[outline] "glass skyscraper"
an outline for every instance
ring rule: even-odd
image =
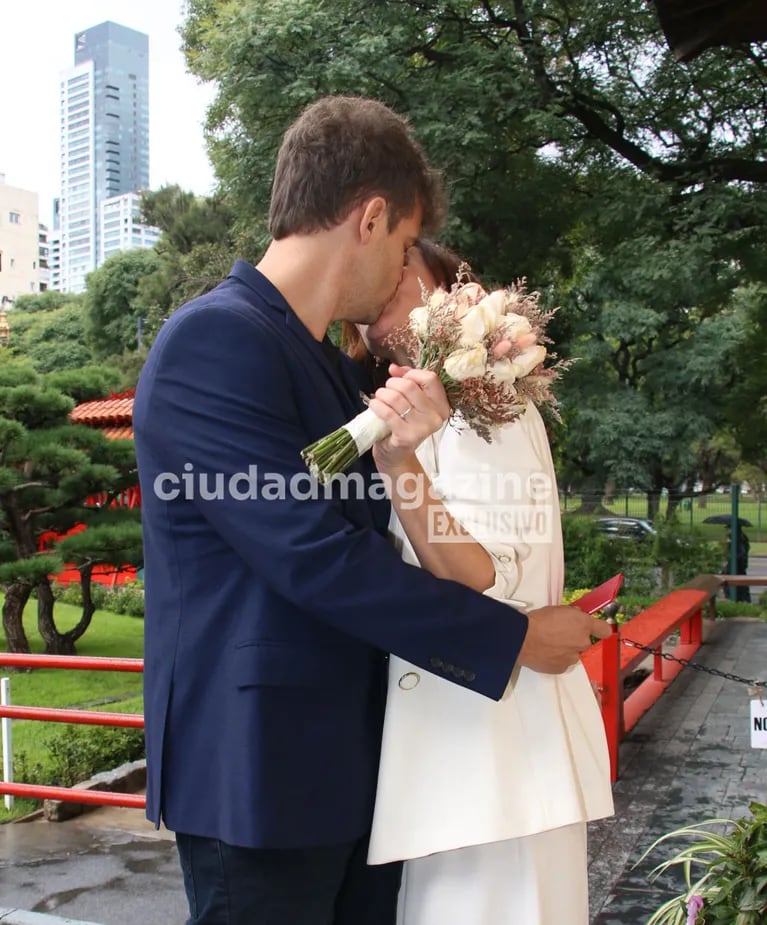
[[[60,86],[61,180],[60,220],[60,283],[62,291],[79,292],[85,288],[85,275],[99,264],[102,253],[100,238],[102,202],[113,197],[149,188],[148,35],[111,22],[105,22],[75,35],[74,66],[62,74]]]

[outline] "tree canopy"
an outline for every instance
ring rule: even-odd
[[[145,308],[137,297],[140,280],[155,271],[159,265],[159,258],[153,249],[135,249],[117,253],[109,257],[100,267],[88,274],[86,281],[85,304],[88,343],[94,357],[99,359],[122,354],[126,351],[138,347],[141,320],[145,313]]]
[[[247,248],[238,246],[233,212],[218,196],[200,197],[175,185],[170,185],[145,194],[142,200],[143,219],[163,230],[155,251],[159,262],[154,270],[139,281],[136,299],[144,308],[146,320],[143,330],[145,342],[150,343],[164,319],[181,304],[214,287],[229,273],[234,255],[249,256]]]
[[[17,300],[10,318],[11,332],[9,346],[13,354],[25,358],[42,372],[64,369],[77,369],[91,362],[92,354],[86,340],[86,320],[81,296],[65,300],[42,299],[19,306],[21,299]]]
[[[767,63],[764,46],[750,45],[707,52],[688,65],[679,66],[668,49],[653,6],[644,0],[517,0],[510,2],[451,0],[239,0],[190,0],[182,34],[189,68],[202,79],[216,81],[217,93],[206,122],[209,148],[229,209],[257,248],[266,242],[266,216],[275,155],[283,131],[306,104],[326,93],[348,93],[375,96],[409,117],[432,161],[446,172],[452,209],[445,236],[488,282],[506,282],[521,275],[561,307],[554,330],[560,354],[580,358],[562,384],[567,429],[558,434],[559,452],[574,483],[615,481],[622,486],[686,493],[714,457],[711,444],[739,434],[730,400],[736,387],[754,397],[764,381],[759,369],[749,368],[746,382],[739,364],[759,311],[747,297],[767,276]]]

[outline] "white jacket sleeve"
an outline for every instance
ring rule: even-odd
[[[548,441],[543,423],[536,408],[530,404],[524,416],[494,432],[492,443],[487,443],[467,428],[459,429],[449,426],[443,431],[434,462],[433,482],[435,489],[452,515],[490,555],[495,569],[495,582],[483,593],[496,599],[505,601],[522,610],[538,606],[534,601],[521,600],[516,594],[524,565],[533,545],[543,543],[561,546],[558,493]]]

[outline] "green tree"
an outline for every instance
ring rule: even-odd
[[[34,591],[37,599],[38,627],[48,653],[69,654],[90,624],[94,609],[90,593],[91,572],[97,563],[137,563],[142,555],[138,511],[110,509],[109,500],[137,481],[132,441],[111,441],[92,428],[70,424],[68,417],[77,400],[103,394],[110,374],[95,370],[43,375],[23,363],[11,360],[0,367],[0,586],[4,587],[3,627],[10,652],[30,651],[22,620],[24,607]],[[56,626],[50,575],[60,569],[65,561],[74,561],[80,570],[83,593],[83,612],[76,626],[62,632]],[[86,524],[86,532],[53,545],[48,552],[39,552],[41,536],[51,530],[60,536],[77,524]],[[95,496],[102,496],[101,505],[86,503]]]
[[[99,361],[137,348],[140,322],[146,313],[146,307],[138,297],[139,281],[158,269],[160,261],[158,255],[152,249],[137,249],[114,254],[95,270],[88,274],[86,281],[85,303],[88,342],[94,357]]]
[[[560,336],[564,353],[579,358],[563,380],[562,391],[568,426],[561,451],[571,480],[597,488],[609,481],[621,488],[637,488],[649,492],[649,517],[655,517],[662,490],[669,492],[669,516],[682,497],[693,494],[698,478],[708,483],[709,491],[720,479],[728,481],[739,457],[721,441],[728,428],[728,403],[741,367],[739,356],[746,338],[746,315],[742,303],[742,273],[733,259],[733,234],[714,233],[698,212],[700,201],[682,201],[658,184],[637,176],[630,181],[631,195],[596,197],[588,222],[588,247],[578,261],[578,272],[565,298]],[[756,236],[740,236],[737,249],[744,261],[760,245]],[[737,197],[726,196],[721,209],[736,208]],[[711,191],[708,197],[713,212],[718,194]]]
[[[305,105],[325,93],[365,94],[384,100],[409,117],[433,162],[446,171],[452,208],[446,236],[488,281],[506,281],[521,274],[562,308],[552,331],[563,355],[580,357],[563,385],[567,425],[556,450],[573,480],[603,486],[608,480],[649,490],[651,515],[664,488],[677,500],[711,462],[711,443],[730,426],[724,406],[731,394],[745,329],[740,294],[767,275],[763,243],[767,232],[767,104],[763,46],[715,50],[682,67],[669,52],[652,4],[642,0],[517,0],[510,2],[455,0],[325,0],[190,0],[182,34],[189,68],[203,80],[216,81],[217,93],[206,121],[209,149],[228,204],[257,247],[266,241],[266,213],[275,155],[283,131]],[[741,385],[756,396],[761,382],[755,369]]]
[[[433,160],[448,176],[452,207],[447,239],[470,258],[476,270],[490,278],[506,280],[523,272],[533,278],[558,259],[566,259],[565,240],[578,192],[559,163],[538,157],[536,145],[530,143],[527,119],[517,118],[516,88],[502,86],[497,66],[510,52],[508,47],[496,51],[455,25],[453,12],[444,4],[362,3],[335,2],[316,4],[301,0],[278,3],[191,2],[184,34],[189,67],[203,79],[216,80],[220,91],[208,115],[209,150],[229,205],[256,252],[267,243],[266,218],[275,156],[283,131],[305,105],[324,93],[366,94],[383,99],[408,116]]]
[[[224,243],[230,240],[232,214],[219,197],[214,196],[208,197],[198,196],[175,185],[170,185],[144,194],[142,198],[142,215],[145,222],[161,229],[168,246],[179,254],[188,255],[198,246],[213,243]]]
[[[696,184],[767,181],[767,165],[763,157],[767,100],[763,92],[764,57],[759,50],[730,50],[704,55],[688,66],[679,67],[668,50],[653,7],[644,0],[518,0],[514,3],[423,0],[330,0],[319,5],[309,0],[191,0],[182,34],[189,68],[203,80],[216,81],[218,92],[207,121],[210,152],[219,177],[238,216],[262,234],[275,154],[282,132],[303,106],[324,93],[368,94],[388,102],[411,119],[433,160],[445,168],[451,183],[456,243],[470,247],[471,210],[497,204],[492,216],[506,233],[502,216],[509,213],[502,200],[529,181],[529,159],[568,166],[572,184],[591,166],[630,167],[661,183],[692,190]],[[516,213],[536,223],[534,211]]]
[[[158,264],[154,271],[140,280],[137,299],[146,309],[146,318],[143,328],[144,347],[150,343],[165,318],[180,305],[217,285],[228,273],[235,256],[251,256],[245,245],[238,247],[233,233],[234,218],[230,209],[217,197],[200,197],[173,184],[145,194],[142,200],[143,217],[146,222],[160,228],[163,233],[156,247]]]
[[[747,319],[744,341],[738,356],[738,373],[727,407],[728,419],[743,455],[743,461],[767,472],[767,365],[764,360],[767,355],[767,284],[755,283],[742,291],[742,302]]]
[[[59,305],[58,300],[48,299],[36,305],[19,309],[15,304],[11,319],[11,332],[9,346],[13,354],[25,359],[42,373],[62,369],[77,369],[92,362],[93,355],[86,341],[86,317],[81,297],[74,297]],[[46,292],[36,299],[50,294]]]
[[[49,312],[66,306],[80,304],[82,298],[78,295],[65,293],[54,290],[47,290],[43,293],[27,294],[18,296],[14,302],[13,311],[21,313]]]

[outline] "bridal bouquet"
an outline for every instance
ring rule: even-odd
[[[490,443],[492,428],[514,421],[525,412],[528,401],[557,407],[550,387],[562,367],[561,363],[546,368],[542,365],[547,356],[545,329],[554,312],[540,310],[538,292],[527,293],[523,280],[509,287],[488,293],[475,283],[456,283],[450,290],[438,289],[429,294],[423,290],[424,304],[410,312],[409,324],[393,332],[386,341],[415,359],[414,367],[435,371],[444,386],[454,417]],[[347,424],[305,448],[301,455],[313,475],[323,482],[344,471],[377,442],[390,434],[389,425],[368,409]]]

